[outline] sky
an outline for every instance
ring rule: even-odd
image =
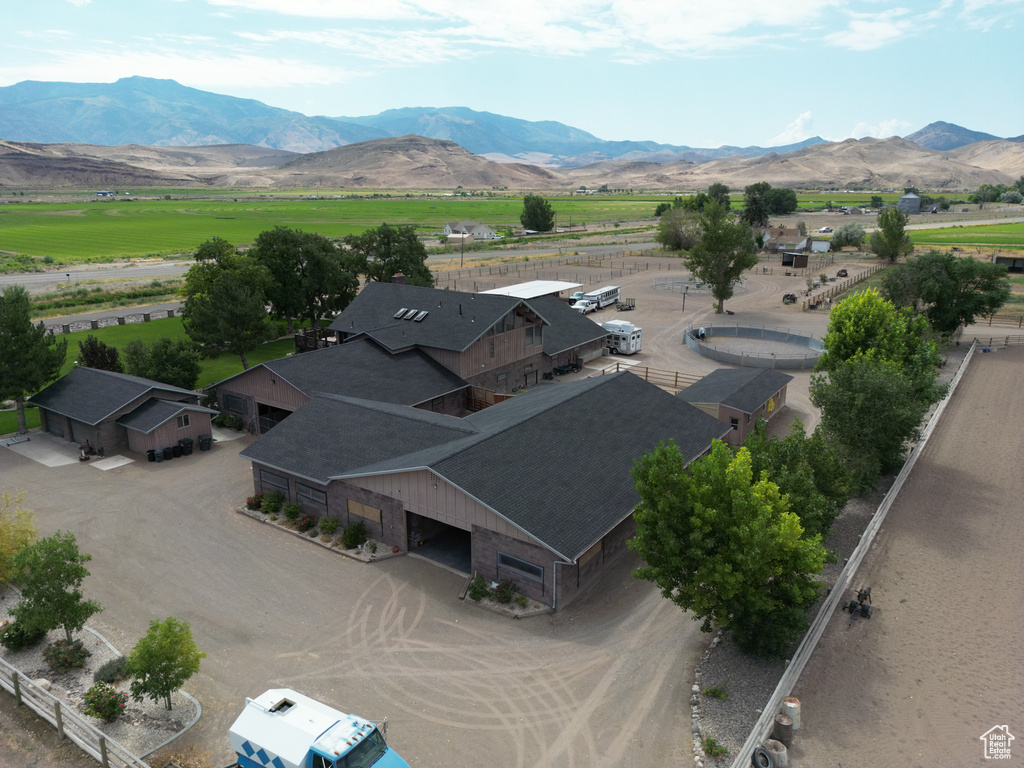
[[[245,98],[310,115],[361,116],[396,108],[461,106],[532,121],[555,120],[609,140],[645,140],[696,147],[785,145],[818,135],[828,140],[907,135],[938,119],[1006,138],[1024,134],[1024,88],[1020,72],[1024,35],[1024,0],[950,0],[894,2],[879,0],[319,0],[0,0],[6,42],[0,49],[0,87],[26,80],[108,83],[132,75],[175,80],[192,88]]]

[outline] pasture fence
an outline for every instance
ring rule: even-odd
[[[853,277],[845,279],[841,282],[830,284],[817,292],[812,292],[808,299],[804,300],[802,304],[802,310],[814,310],[824,303],[827,308],[831,305],[832,297],[841,294],[889,265],[881,262],[870,266]]]
[[[1024,314],[1016,313],[997,312],[988,317],[988,326],[997,325],[1005,325],[1014,326],[1018,328],[1024,328]]]
[[[659,387],[675,393],[684,389],[702,378],[701,374],[684,373],[679,371],[661,370],[618,361],[615,362],[598,372],[592,374],[586,378],[608,375],[622,371],[627,371]]]
[[[992,348],[1005,348],[1024,344],[1024,335],[1009,335],[1002,337],[989,337],[987,340],[976,336],[973,340],[986,351]]]
[[[705,338],[723,337],[744,338],[808,347],[809,353],[801,355],[795,354],[790,355],[773,352],[753,352],[745,350],[737,352],[706,343],[691,325],[684,334],[683,343],[702,356],[718,361],[745,367],[783,369],[808,369],[814,366],[822,350],[821,340],[812,335],[792,332],[788,329],[765,326],[748,326],[739,324],[719,325],[710,324],[701,328]]]
[[[0,658],[0,687],[12,694],[18,706],[26,705],[45,721],[54,726],[60,739],[69,739],[106,768],[151,768],[140,758],[135,756],[125,747],[110,738],[75,712],[62,706],[61,701]]]

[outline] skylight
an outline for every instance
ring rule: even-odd
[[[396,312],[393,316],[394,319],[398,319],[402,317],[408,310],[408,308],[402,308]]]

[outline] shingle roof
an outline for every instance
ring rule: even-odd
[[[794,377],[773,369],[738,368],[734,369],[721,368],[714,371],[678,393],[678,397],[689,403],[719,403],[746,413],[752,413],[791,381]]]
[[[466,382],[419,350],[412,350],[391,354],[372,341],[364,339],[267,362],[260,364],[307,396],[317,393],[361,397],[370,392],[377,401],[414,405],[468,386]],[[214,385],[219,386],[233,379],[246,376],[246,371]]]
[[[89,425],[96,425],[112,414],[147,395],[180,395],[195,397],[193,392],[139,377],[79,366],[32,398],[29,403]]]
[[[543,330],[543,345],[545,354],[553,356],[570,349],[604,338],[609,333],[597,323],[570,307],[566,302],[555,296],[545,296],[527,300],[528,304],[551,325]]]
[[[330,329],[347,334],[365,334],[393,352],[417,346],[462,351],[466,349],[507,313],[524,302],[518,299],[499,295],[471,294],[401,284],[370,282],[365,287],[331,325]],[[419,322],[393,317],[401,308],[427,311],[426,317]]]
[[[316,398],[241,453],[249,459],[324,483],[330,480],[428,467],[560,555],[572,561],[624,519],[639,500],[629,475],[633,461],[663,440],[674,439],[688,462],[696,458],[730,429],[706,414],[633,375],[625,372],[604,377],[537,387],[530,392],[461,419],[413,409],[345,398]]]
[[[178,401],[170,401],[157,398],[151,398],[135,409],[117,420],[117,424],[124,427],[147,435],[166,422],[184,412],[195,412],[216,415],[217,411],[194,404]]]

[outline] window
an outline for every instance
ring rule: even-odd
[[[179,429],[183,428],[188,427],[190,423],[188,414],[182,414],[177,417],[177,426]]]
[[[312,488],[302,483],[297,483],[297,496],[322,505],[326,505],[327,501],[326,492]]]
[[[289,488],[288,480],[286,477],[272,473],[266,470],[260,469],[260,480],[263,485],[268,485],[282,489],[287,492]]]
[[[235,395],[225,394],[223,397],[223,404],[225,409],[228,410],[243,414],[248,414],[247,401],[244,399]]]
[[[734,417],[730,419],[730,422],[732,430],[738,430],[739,424],[739,419]]]
[[[531,325],[526,327],[525,338],[525,346],[530,347],[534,345],[534,326]]]
[[[530,579],[543,583],[544,579],[544,569],[541,567],[504,553],[498,552],[498,567],[514,570],[518,573]]]
[[[496,378],[498,382],[503,382],[507,380],[507,373],[499,373]]]

